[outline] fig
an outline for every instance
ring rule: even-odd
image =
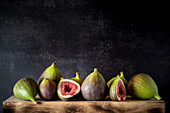
[[[127,81],[124,77],[123,71],[120,72],[120,77],[124,83],[125,86],[128,86],[128,82]]]
[[[114,76],[111,80],[110,79],[108,83],[107,81],[107,85],[109,89],[115,79],[117,78],[115,77]]]
[[[81,78],[80,79],[79,72],[76,72],[76,77],[70,79],[73,80],[79,83],[80,85],[81,86],[84,80]]]
[[[101,100],[105,99],[105,98],[107,95],[108,88],[105,80],[102,75],[98,72],[97,68],[95,68],[94,71],[95,72],[93,72],[87,76],[83,83],[82,82],[81,90],[83,97],[87,100]]]
[[[39,86],[40,97],[46,100],[55,100],[57,96],[57,93],[56,88],[57,90],[55,82],[46,78],[41,82],[41,84]]]
[[[40,84],[44,78],[46,78],[50,80],[53,80],[57,85],[61,77],[61,75],[60,71],[56,66],[56,62],[53,62],[51,66],[50,66],[44,71],[40,77],[37,82],[38,85],[40,85]]]
[[[23,100],[30,100],[35,104],[37,104],[36,100],[35,102],[35,97],[37,94],[37,85],[36,81],[35,81],[31,78],[23,78],[21,79],[15,84],[13,88],[13,92],[15,96],[16,97]]]
[[[74,80],[66,79],[61,79],[58,85],[57,92],[60,99],[66,101],[66,100],[70,100],[76,97],[76,95],[78,95],[80,91],[80,87],[79,83],[75,82]]]
[[[125,86],[123,81],[119,76],[118,74],[117,76],[111,85],[109,92],[109,95],[112,100],[117,100],[121,101],[126,99],[126,91]]]
[[[135,98],[142,99],[147,99],[156,98],[158,100],[162,99],[161,98],[158,93],[158,89],[156,84],[152,78],[147,74],[143,73],[139,73],[141,74],[137,74],[133,76],[130,80],[127,89],[128,87],[128,91],[131,96]]]
[[[126,79],[125,80],[124,75],[122,71],[120,73],[120,77],[124,83],[124,84],[127,88],[128,83]],[[111,81],[110,79],[108,83],[107,81],[107,85],[109,89],[111,85],[116,78],[115,76],[113,79],[112,77]]]

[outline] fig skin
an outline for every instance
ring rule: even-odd
[[[42,99],[49,100],[56,100],[57,96],[56,85],[54,81],[50,80],[45,78],[41,83],[39,86],[39,94]]]
[[[82,84],[81,89],[82,94],[85,99],[88,100],[93,100],[91,101],[95,100],[93,101],[98,100],[104,100],[106,97],[108,93],[108,88],[105,80],[102,75],[98,72],[97,68],[95,68],[94,71],[95,72],[93,72],[89,75],[88,75]]]
[[[110,99],[113,100],[117,101],[117,100],[121,101],[117,94],[117,85],[118,81],[121,81],[125,89],[125,93],[124,91],[125,95],[126,95],[126,89],[123,81],[119,76],[118,74],[116,78],[115,76],[115,79],[111,85],[110,87],[109,94]],[[126,98],[126,96],[122,99],[125,100]]]
[[[156,84],[152,78],[148,75],[144,73],[139,73],[141,74],[137,74],[133,76],[130,80],[127,89],[128,87],[128,91],[131,96],[135,98],[142,99],[147,99],[156,98],[158,100],[162,99],[161,98],[158,93],[158,89]]]
[[[128,85],[128,81],[125,79],[123,71],[120,72],[120,77],[121,79],[124,83],[125,87],[129,86]]]
[[[50,80],[53,80],[57,85],[59,81],[62,76],[61,75],[60,71],[56,66],[56,62],[57,61],[53,62],[51,66],[50,66],[46,69],[45,70],[39,78],[37,82],[38,85],[40,85],[40,84],[44,78],[46,78]]]
[[[117,77],[114,77],[108,81],[107,84],[108,88],[110,89],[111,86],[113,82],[116,78]]]
[[[20,99],[26,100],[30,100],[35,104],[37,104],[36,100],[35,102],[35,97],[37,94],[37,85],[36,81],[31,78],[23,78],[21,79],[15,84],[13,88],[13,92],[16,97]]]
[[[127,87],[128,86],[128,82],[127,81],[124,77],[123,71],[120,72],[120,77],[124,83],[125,87]],[[115,77],[114,77],[108,81],[107,84],[107,85],[110,90],[110,87],[115,79],[117,78]]]
[[[75,81],[81,85],[79,86],[81,86],[84,80],[85,79],[83,79],[79,76],[79,72],[76,72],[76,77],[72,78],[70,78],[70,79]],[[83,96],[81,90],[80,92],[76,97],[76,98],[83,99]]]
[[[76,72],[76,77],[72,78],[70,78],[70,79],[75,81],[81,85],[79,86],[81,86],[84,80],[85,79],[80,78],[79,73],[80,72]]]

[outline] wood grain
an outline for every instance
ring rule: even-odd
[[[130,98],[125,101],[117,102],[119,101],[107,101],[109,100],[101,101],[63,101],[59,100],[55,101],[48,101],[42,100],[38,97],[36,97],[36,99],[38,103],[37,105],[34,104],[30,101],[26,101],[18,99],[14,96],[12,96],[3,102],[3,112],[6,113],[50,113],[81,113],[83,112],[88,113],[92,113],[96,112],[101,113],[120,113],[124,112],[129,113],[165,113],[165,102],[161,100],[162,101],[158,101],[154,99],[148,100],[134,100],[130,99]]]

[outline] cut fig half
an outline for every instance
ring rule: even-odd
[[[123,82],[120,78],[117,83],[116,88],[117,99],[120,101],[122,101],[126,99],[126,90]]]
[[[65,100],[69,100],[76,96],[80,91],[80,87],[79,83],[76,82],[72,80],[68,79],[61,79],[58,85],[58,87],[57,92],[60,99]]]
[[[125,86],[123,82],[119,76],[120,75],[118,75],[111,85],[109,93],[109,95],[112,100],[117,100],[122,101],[126,99],[126,91]]]

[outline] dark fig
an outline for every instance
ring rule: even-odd
[[[76,72],[76,77],[70,79],[73,80],[79,83],[80,85],[81,86],[84,80],[81,78],[80,79],[79,72]]]
[[[97,68],[95,68],[94,71],[95,72],[93,72],[89,75],[88,75],[82,84],[81,89],[82,94],[85,99],[88,100],[101,100],[105,99],[106,95],[107,97],[107,92],[108,88],[105,80],[102,75],[98,72]]]
[[[35,104],[37,104],[36,100],[35,102],[35,97],[37,94],[37,85],[36,81],[35,81],[31,78],[23,78],[21,79],[15,84],[13,88],[13,92],[16,97],[20,99],[26,100],[30,100]]]
[[[76,95],[78,95],[80,91],[80,87],[79,83],[76,82],[72,80],[68,79],[61,79],[58,85],[57,91],[58,95],[61,100],[70,100],[76,97]]]
[[[40,77],[37,82],[39,86],[41,82],[44,78],[50,79],[48,80],[53,80],[57,85],[61,77],[61,74],[59,70],[56,66],[56,62],[53,62],[51,66],[50,66],[44,71]]]
[[[56,88],[57,90],[55,82],[51,80],[45,78],[41,83],[39,86],[40,97],[46,100],[56,100],[57,96],[57,93]]]

